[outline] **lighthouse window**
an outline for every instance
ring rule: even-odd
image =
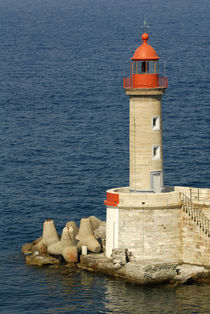
[[[133,61],[131,65],[131,70],[133,74],[154,74],[158,73],[158,60],[150,61],[152,60],[147,60],[143,61]]]
[[[141,69],[142,71],[140,72],[144,73],[148,73],[149,71],[149,62],[147,61],[143,61],[141,65]]]
[[[159,64],[157,60],[155,61],[154,62],[154,72],[155,74],[159,72],[158,71]]]
[[[160,146],[159,145],[155,145],[154,147],[153,145],[153,154],[152,158],[156,160],[159,159],[160,159]]]
[[[138,63],[139,62],[136,61],[132,62],[132,66],[131,70],[133,74],[138,74]]]
[[[153,116],[152,119],[152,130],[160,130],[160,117],[158,116]]]

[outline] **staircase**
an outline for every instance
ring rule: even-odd
[[[181,193],[181,200],[183,204],[182,208],[191,218],[203,231],[209,238],[210,236],[210,221],[202,212],[198,206],[194,205],[188,197],[182,192]]]

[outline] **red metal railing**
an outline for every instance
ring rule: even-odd
[[[166,88],[168,87],[168,78],[166,77],[159,77],[159,87]]]
[[[166,77],[159,77],[158,80],[158,85],[154,87],[159,88],[167,88],[168,86],[168,78]],[[133,83],[133,79],[131,78],[124,78],[123,81],[123,86],[125,89],[129,89],[136,88]],[[138,86],[138,88],[147,88],[147,86],[145,86],[141,85],[143,86]],[[148,88],[151,87],[153,86],[148,86]]]
[[[132,78],[123,78],[123,87],[126,89],[132,88],[133,86],[133,82]]]

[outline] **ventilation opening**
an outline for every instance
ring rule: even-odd
[[[153,154],[152,158],[156,160],[159,159],[160,159],[160,146],[158,145],[154,146],[153,147]]]
[[[155,130],[160,130],[160,117],[158,116],[154,116],[152,119],[152,129]]]

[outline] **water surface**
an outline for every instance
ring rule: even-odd
[[[210,89],[209,76],[210,69],[209,52],[210,5],[208,0],[199,1],[191,0],[164,1],[148,0],[106,0],[65,0],[61,1],[51,0],[0,0],[0,160],[0,248],[1,290],[0,312],[5,313],[62,313],[75,312],[166,313],[170,312],[207,313],[210,307],[210,285],[198,285],[175,288],[159,287],[138,287],[103,276],[81,272],[66,276],[52,269],[27,267],[20,252],[21,245],[41,236],[43,220],[53,218],[59,233],[69,219],[78,223],[82,217],[94,215],[105,221],[104,192],[109,188],[128,185],[129,164],[128,145],[128,99],[122,87],[122,79],[129,75],[130,59],[141,41],[140,36],[145,14],[150,25],[150,43],[156,50],[161,60],[163,74],[165,60],[169,86],[163,98],[163,135],[165,184],[204,187],[210,187],[209,155],[209,93]]]

